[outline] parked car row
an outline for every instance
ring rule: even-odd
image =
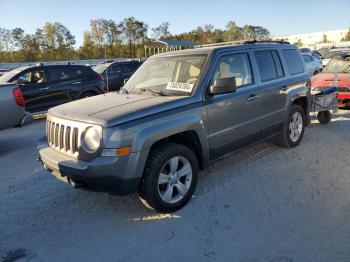
[[[106,86],[107,91],[116,91],[120,89],[124,84],[125,81],[129,79],[132,75],[139,67],[142,63],[141,61],[133,60],[134,61],[116,62],[109,62],[97,65],[98,66],[93,67],[93,70],[100,74],[104,78]]]
[[[338,108],[350,109],[350,61],[339,58],[337,59],[332,59],[325,67],[322,72],[316,75],[311,78],[311,83],[312,89],[316,91],[320,91],[325,88],[333,86],[337,88]]]
[[[137,69],[142,62],[136,61],[125,62],[105,63],[92,68],[80,65],[46,65],[40,64],[32,66],[27,66],[15,69],[0,76],[0,84],[6,84],[10,83],[15,84],[20,88],[23,94],[26,105],[26,110],[33,113],[45,111],[52,107],[72,101],[83,98],[105,93],[106,92],[119,90],[124,83]]]
[[[302,53],[302,56],[304,60],[306,67],[307,72],[309,72],[310,77],[321,71],[322,67],[322,65],[321,61],[313,56],[312,54],[308,53]]]

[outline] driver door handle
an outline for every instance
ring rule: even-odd
[[[261,96],[257,95],[251,95],[246,99],[249,101],[253,101],[259,98]]]
[[[78,81],[71,84],[75,85],[83,83],[80,81]]]
[[[49,87],[40,88],[41,91],[47,90],[51,87],[47,86]]]

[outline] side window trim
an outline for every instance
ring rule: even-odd
[[[36,81],[35,83],[31,82],[26,83],[25,85],[39,84],[43,84],[48,82],[48,76],[46,70],[43,68],[29,68],[31,69],[27,69],[20,73],[16,76],[11,79],[10,81],[18,80],[20,77],[24,75],[29,73],[32,74],[34,72],[42,72],[43,74],[43,82],[37,83]]]
[[[220,60],[224,57],[236,55],[240,55],[241,54],[246,55],[247,59],[248,59],[251,77],[251,83],[246,84],[238,86],[237,89],[238,92],[241,89],[252,86],[255,84],[255,77],[254,73],[252,60],[250,55],[249,51],[235,51],[237,52],[224,53],[218,56],[215,61],[215,64],[212,69],[210,74],[207,90],[212,82],[213,77],[214,79],[215,70],[219,64]]]
[[[271,51],[274,62],[277,75],[278,78],[277,79],[283,78],[285,75],[285,74],[282,64],[280,56],[278,51],[277,50],[273,50]]]

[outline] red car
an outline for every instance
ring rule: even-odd
[[[324,87],[337,86],[337,90],[338,94],[337,93],[338,102],[337,106],[340,108],[350,109],[350,61],[339,59],[332,59],[326,66],[322,71],[322,72],[316,75],[311,78],[311,86],[313,91],[321,91]],[[337,83],[335,83],[335,79],[337,76]]]

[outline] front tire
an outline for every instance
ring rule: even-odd
[[[307,119],[305,115],[305,113],[302,107],[298,105],[293,104],[290,109],[289,114],[288,112],[288,117],[283,126],[281,134],[276,138],[275,143],[280,146],[282,147],[291,148],[296,147],[301,141],[302,140],[306,124],[307,124]]]
[[[192,150],[181,144],[167,143],[156,147],[151,152],[146,164],[142,181],[139,190],[139,194],[142,201],[145,205],[159,212],[175,212],[187,204],[194,193],[198,178],[198,162],[196,157]]]

